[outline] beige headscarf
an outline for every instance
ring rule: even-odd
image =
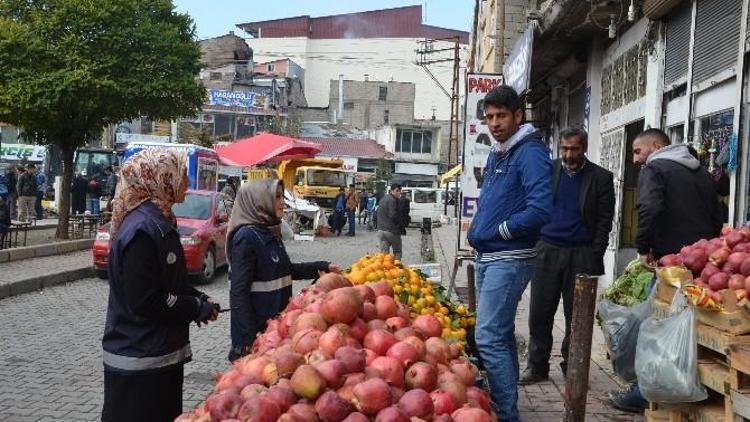
[[[236,194],[228,229],[227,240],[227,253],[233,236],[236,231],[243,226],[249,225],[265,229],[273,233],[277,238],[281,239],[281,219],[277,217],[275,207],[277,190],[279,186],[283,187],[283,182],[277,179],[264,179],[249,182],[242,186]]]
[[[114,235],[127,215],[143,203],[149,200],[156,205],[164,216],[174,224],[175,220],[172,209],[183,176],[187,170],[187,155],[186,151],[168,148],[151,148],[139,152],[128,158],[121,168],[120,175],[112,205],[111,235]]]

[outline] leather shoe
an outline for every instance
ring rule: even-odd
[[[530,368],[526,368],[521,374],[520,379],[519,377],[518,385],[530,385],[549,380],[548,375],[542,375],[535,372]]]

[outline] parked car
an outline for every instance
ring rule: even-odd
[[[229,216],[231,212],[229,199],[219,192],[189,190],[183,203],[175,204],[172,208],[177,220],[178,229],[185,256],[188,273],[195,278],[198,283],[209,283],[214,276],[217,268],[227,264],[225,246]],[[110,242],[109,224],[99,227],[93,246],[93,264],[97,275],[101,278],[107,278],[107,266]]]
[[[445,203],[446,193],[444,189],[431,188],[409,187],[402,189],[401,196],[410,199],[410,208],[411,226],[421,226],[423,218],[431,218],[434,225],[440,222],[440,218],[445,212]]]

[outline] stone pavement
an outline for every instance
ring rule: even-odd
[[[9,296],[35,291],[45,287],[77,280],[81,278],[92,276],[92,253],[90,249],[71,253],[0,263],[0,299]]]
[[[51,287],[36,292],[0,299],[0,312],[3,322],[0,326],[0,337],[3,341],[0,350],[0,421],[90,421],[99,420],[102,400],[101,338],[104,322],[108,293],[107,282],[89,278],[73,283]],[[217,322],[202,328],[191,326],[193,361],[185,367],[184,409],[195,408],[212,389],[214,376],[228,367],[226,356],[229,345],[229,318],[222,316]],[[365,253],[378,251],[375,233],[359,232],[356,238],[341,237],[320,238],[313,242],[287,242],[287,248],[294,262],[329,259],[345,268]],[[519,389],[519,406],[525,421],[562,420],[562,377],[556,365],[559,360],[559,341],[562,336],[562,320],[558,314],[555,331],[556,344],[551,381]],[[615,388],[616,384],[606,371],[608,364],[603,358],[600,330],[595,329],[594,352],[592,357],[591,382],[587,420],[634,421],[643,419],[610,410],[601,399],[609,388]],[[0,280],[10,274],[37,268],[41,271],[50,271],[72,262],[76,265],[90,264],[90,252],[81,252],[63,257],[54,257],[0,264]],[[436,255],[452,256],[455,243],[449,240],[454,226],[434,229]],[[227,278],[223,270],[212,283],[200,288],[224,305],[228,301]],[[405,263],[419,263],[419,232],[412,229],[404,239]],[[527,327],[528,297],[524,297],[516,322],[518,334],[526,337]],[[295,291],[306,284],[295,282]],[[450,267],[443,267],[445,281]]]
[[[55,286],[36,292],[0,299],[0,314],[3,322],[0,329],[0,421],[16,422],[35,421],[63,421],[67,422],[99,420],[102,401],[101,337],[103,330],[109,288],[105,281],[89,278],[71,284]],[[227,355],[229,344],[229,319],[224,313],[217,322],[201,328],[191,325],[191,341],[194,360],[185,367],[184,403],[185,409],[195,408],[207,395],[213,386],[213,376],[228,367]],[[320,238],[313,242],[287,242],[287,248],[293,261],[332,260],[345,268],[365,253],[378,251],[375,233],[359,232],[357,237]],[[212,284],[198,287],[224,305],[228,304],[227,278],[221,270]],[[405,262],[419,262],[419,232],[413,230],[404,238]],[[91,258],[73,254],[72,261]],[[0,275],[5,273],[6,264],[0,264]],[[295,291],[306,284],[295,282]],[[66,259],[57,258],[58,265],[63,265]],[[45,259],[43,267],[51,266]],[[26,266],[38,264],[26,262]]]

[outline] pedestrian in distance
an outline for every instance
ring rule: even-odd
[[[0,196],[3,200],[7,201],[9,196],[8,175],[5,172],[1,172],[3,173],[0,173]]]
[[[348,228],[347,236],[354,237],[355,235],[356,221],[355,217],[359,203],[359,198],[353,184],[351,184],[346,195],[346,213]]]
[[[659,259],[665,255],[678,253],[683,246],[691,244],[701,239],[709,239],[719,236],[723,221],[715,183],[712,176],[691,153],[685,144],[670,145],[669,137],[660,129],[652,128],[640,133],[632,144],[634,164],[640,167],[637,190],[636,209],[638,217],[638,229],[636,237],[636,245],[641,265],[653,269]],[[609,403],[617,409],[633,412],[642,412],[649,404],[641,394],[638,384],[634,383],[623,390],[609,392]],[[649,288],[649,292],[655,285],[655,276]]]
[[[18,177],[18,173],[16,165],[12,165],[7,169],[6,176],[6,180],[8,192],[8,203],[10,218],[15,220],[17,217],[17,204],[18,194],[17,187]]]
[[[75,175],[71,188],[71,209],[74,214],[83,214],[86,210],[86,194],[88,187],[88,183],[85,170],[83,172]]]
[[[615,204],[613,174],[588,160],[586,154],[588,143],[587,133],[580,128],[564,129],[560,136],[560,158],[552,162],[552,196],[553,204],[551,220],[541,230],[541,239],[537,245],[536,271],[531,283],[531,293],[529,317],[529,341],[527,365],[519,380],[520,385],[537,383],[548,379],[550,354],[552,349],[552,332],[555,314],[562,296],[565,321],[565,332],[561,349],[562,360],[560,364],[563,374],[566,374],[572,316],[575,278],[577,274],[598,275],[604,274],[604,254],[606,250],[612,225]]]
[[[396,259],[401,259],[402,255],[402,241],[401,237],[402,229],[402,222],[399,212],[399,200],[402,188],[398,183],[392,183],[388,193],[381,200],[378,206],[377,213],[377,218],[378,236],[381,252],[388,254],[392,253]]]
[[[366,214],[365,219],[367,226],[367,230],[371,231],[376,228],[374,215],[376,207],[377,201],[374,192],[370,191],[368,195],[365,207],[366,209]]]
[[[346,197],[345,188],[341,186],[338,193],[334,199],[333,204],[334,219],[333,217],[334,225],[333,230],[337,236],[340,236],[343,229],[345,223],[346,201]]]
[[[515,422],[519,420],[517,387],[519,367],[514,323],[518,304],[535,268],[536,246],[541,228],[549,222],[552,210],[551,179],[552,169],[549,151],[540,134],[531,124],[522,124],[524,114],[521,102],[513,88],[502,85],[492,90],[485,96],[484,109],[488,128],[495,141],[487,160],[476,212],[468,232],[468,242],[477,251],[476,270],[477,319],[475,329],[476,342],[481,360],[487,372],[493,405],[501,421]]]
[[[411,225],[410,208],[411,200],[402,193],[398,202],[398,211],[401,229],[401,235],[407,235],[407,228]]]
[[[102,416],[104,422],[147,421],[164,422],[173,421],[182,411],[182,395],[184,366],[192,357],[189,339],[189,323],[194,320],[198,326],[217,319],[219,305],[189,284],[184,255],[172,208],[173,204],[184,201],[189,181],[187,175],[187,153],[179,150],[154,148],[141,151],[129,158],[123,166],[119,188],[114,199],[110,233],[111,243],[108,262],[109,296],[105,328],[102,342],[104,367],[104,401]]]
[[[359,192],[358,200],[359,204],[358,209],[358,221],[359,225],[363,225],[363,216],[364,218],[364,224],[367,224],[367,202],[368,196],[365,190],[363,189]]]
[[[275,317],[286,307],[292,295],[292,280],[316,279],[323,272],[340,272],[339,267],[326,261],[321,261],[295,264],[291,262],[282,240],[282,220],[284,209],[284,194],[283,181],[276,179],[263,179],[247,183],[239,189],[230,218],[227,239],[227,253],[229,264],[231,321],[231,347],[228,358],[231,362],[250,353],[252,344],[257,334],[265,327],[267,320]]]
[[[225,195],[232,201],[236,200],[235,199],[238,187],[238,180],[234,177],[228,177],[225,185],[220,192]]]
[[[33,164],[28,164],[24,172],[19,176],[17,184],[18,200],[18,220],[28,222],[35,218],[36,214],[34,209],[37,196],[36,166]]]
[[[43,210],[42,201],[46,195],[47,187],[47,179],[44,173],[44,169],[42,167],[35,175],[37,187],[35,206],[36,220],[41,220],[43,217]]]

